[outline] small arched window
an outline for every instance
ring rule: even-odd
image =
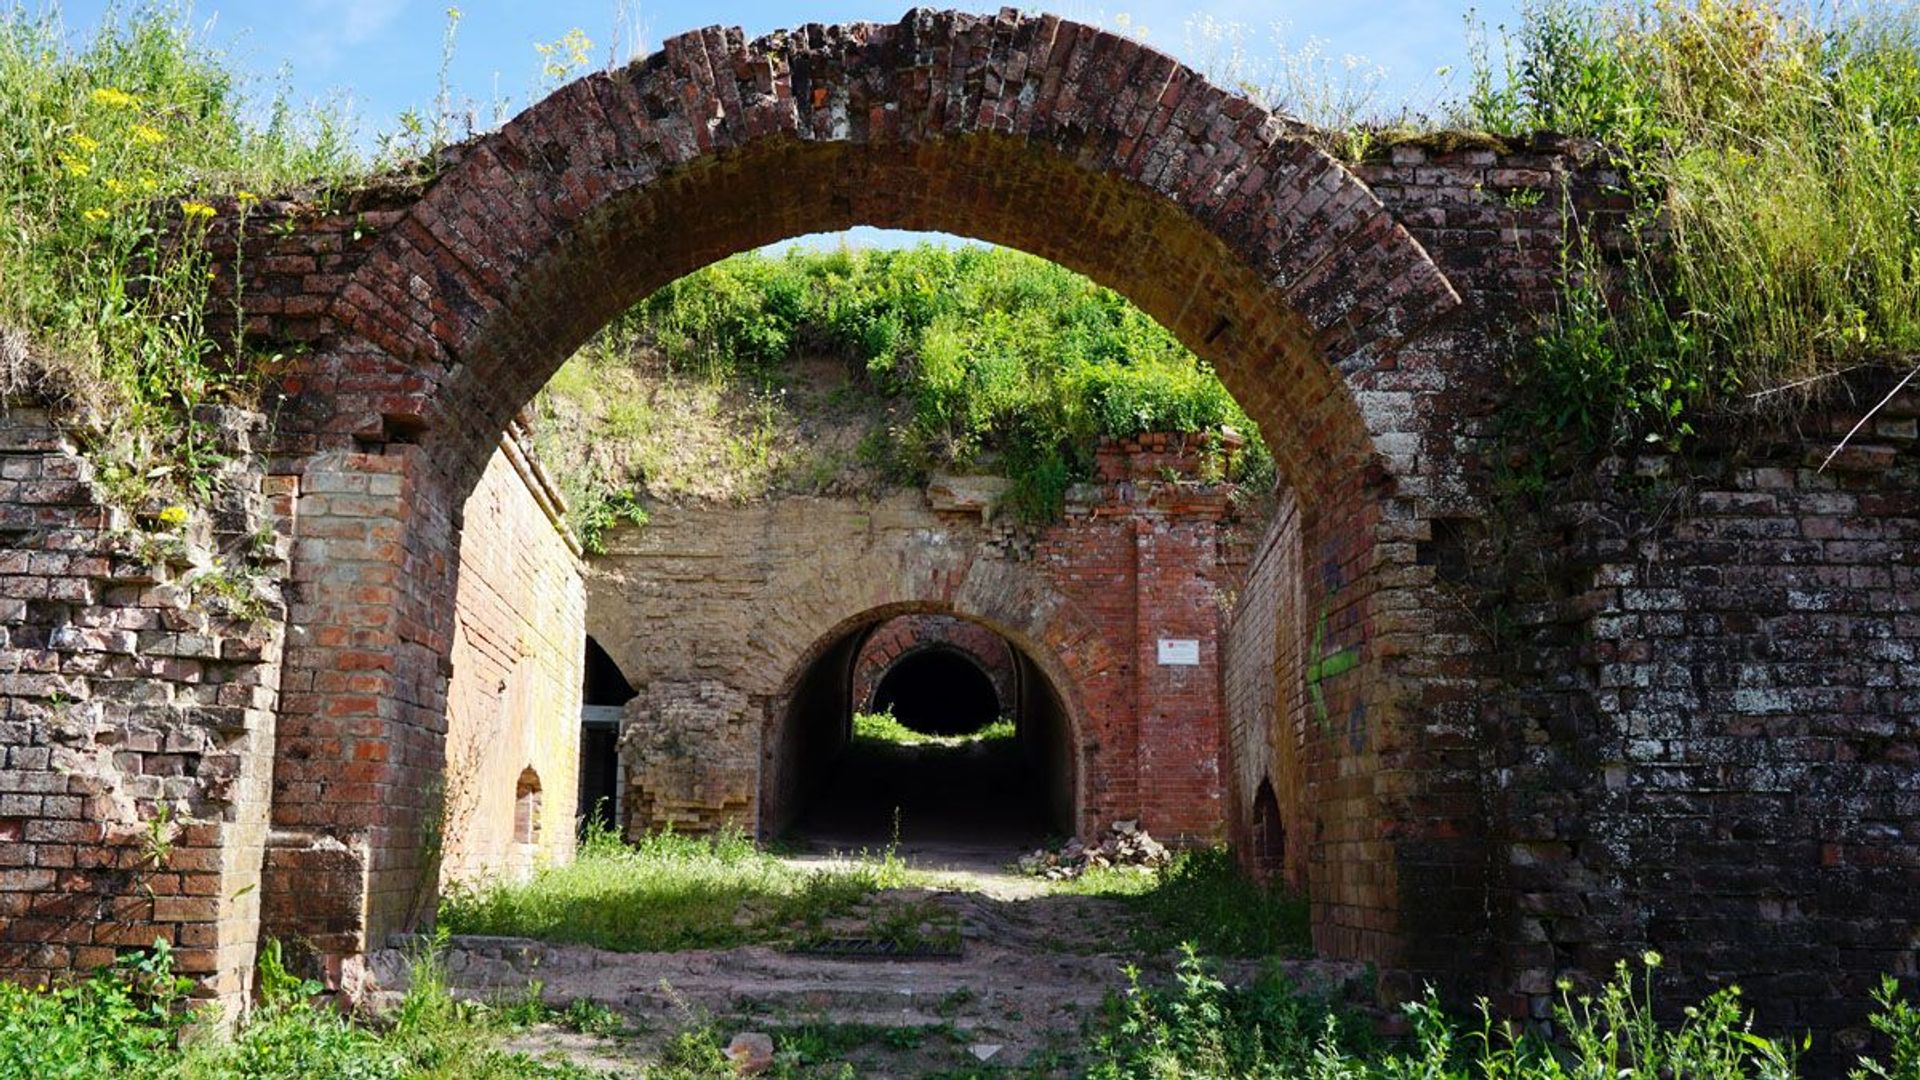
[[[1285,859],[1285,834],[1275,792],[1269,779],[1263,778],[1254,798],[1251,835],[1251,868],[1257,877],[1264,881],[1283,872]]]
[[[539,842],[541,785],[537,772],[530,767],[521,773],[516,787],[514,837],[516,842],[524,844],[535,844]]]

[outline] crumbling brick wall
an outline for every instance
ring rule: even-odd
[[[246,1001],[259,925],[259,888],[283,643],[280,580],[288,547],[276,529],[289,507],[272,499],[253,452],[263,419],[239,410],[205,408],[196,418],[229,456],[210,484],[217,498],[206,512],[158,504],[126,509],[106,497],[90,464],[54,417],[34,401],[12,401],[0,415],[0,751],[0,972],[17,981],[41,982],[108,963],[119,951],[168,943],[181,973],[198,978],[200,991],[234,1007]]]
[[[750,829],[757,793],[763,717],[743,692],[715,679],[682,681],[654,680],[624,707],[619,748],[627,784],[625,832],[635,842],[649,832],[668,828],[683,834],[704,835],[729,827]]]

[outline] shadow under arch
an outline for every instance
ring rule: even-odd
[[[852,699],[855,707],[874,712],[890,712],[905,726],[924,735],[961,736],[972,734],[1014,706],[1014,702],[1004,701],[1001,688],[996,685],[983,660],[968,650],[948,642],[922,644],[892,659],[874,682],[871,693],[862,698],[856,685]]]
[[[922,601],[885,605],[849,618],[822,634],[791,668],[764,720],[758,819],[762,837],[784,836],[811,804],[827,768],[846,751],[851,737],[855,665],[866,639],[893,618],[925,614],[947,615],[984,628],[1006,641],[1016,661],[1015,737],[1040,791],[1009,794],[1034,796],[1031,827],[1023,833],[1007,818],[997,819],[993,839],[1027,845],[1049,833],[1079,832],[1086,809],[1083,789],[1088,772],[1079,690],[1072,667],[1057,655],[1036,650],[1034,642],[1013,628],[949,605]],[[883,820],[871,823],[860,841],[887,842]],[[950,834],[969,834],[966,821],[941,821]]]

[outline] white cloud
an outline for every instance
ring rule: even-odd
[[[406,7],[408,0],[299,0],[309,27],[300,42],[305,57],[321,65],[329,65],[337,59],[343,48],[372,40],[396,20]]]

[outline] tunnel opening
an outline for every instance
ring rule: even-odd
[[[585,637],[579,751],[578,788],[575,814],[581,836],[593,831],[616,832],[622,815],[624,786],[618,748],[624,705],[638,694],[609,654],[590,634]]]
[[[1067,706],[1048,675],[1029,656],[996,635],[989,635],[1001,653],[935,646],[885,658],[870,698],[863,702],[852,690],[872,677],[874,644],[890,636],[885,620],[848,633],[821,651],[793,682],[768,764],[772,779],[762,819],[764,831],[823,851],[873,849],[896,843],[904,854],[1001,865],[1014,855],[1073,830],[1077,767]]]
[[[874,691],[871,712],[891,714],[902,726],[921,734],[936,736],[962,736],[976,734],[997,721],[1005,710],[992,680],[977,663],[958,650],[936,647],[900,658],[888,667]]]

